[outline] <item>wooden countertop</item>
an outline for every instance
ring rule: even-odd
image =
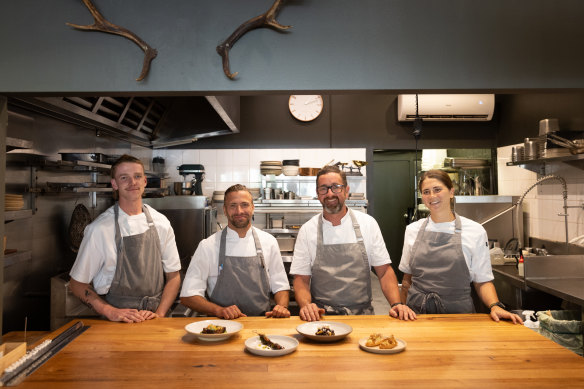
[[[584,359],[524,326],[503,322],[495,323],[485,314],[467,315],[423,315],[415,322],[404,322],[384,316],[328,316],[324,319],[350,324],[354,330],[347,338],[335,343],[319,343],[306,339],[296,332],[296,326],[303,323],[297,316],[287,319],[270,319],[255,317],[237,319],[245,327],[231,339],[217,343],[199,341],[184,330],[185,324],[206,318],[164,318],[136,324],[115,323],[98,320],[85,320],[84,324],[90,327],[20,384],[21,388],[137,387],[144,388],[175,387],[224,387],[247,388],[257,387],[332,388],[386,388],[390,386],[439,388],[508,387],[584,387]],[[274,358],[257,356],[245,351],[244,340],[255,335],[254,330],[268,334],[294,336],[300,343],[297,350],[289,355]],[[359,350],[358,341],[375,332],[393,334],[407,342],[407,349],[399,354],[381,355]]]

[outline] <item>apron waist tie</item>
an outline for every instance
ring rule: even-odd
[[[105,300],[111,303],[113,302],[115,306],[120,306],[137,309],[138,310],[146,310],[150,311],[155,312],[158,307],[160,303],[162,293],[157,294],[159,295],[153,296],[146,296],[142,297],[136,296],[125,296],[119,295],[115,296],[109,295]]]
[[[420,307],[420,313],[423,314],[427,313],[427,309],[426,308],[429,301],[433,300],[435,305],[437,309],[437,313],[446,313],[446,309],[440,296],[440,295],[434,292],[428,292],[430,293],[425,293],[422,301]]]
[[[337,306],[326,304],[317,300],[312,301],[319,307],[325,309],[325,314],[342,315],[369,314],[373,314],[372,309],[371,302],[368,302],[360,304],[344,307],[346,306]],[[366,312],[364,313],[358,313],[360,312]]]

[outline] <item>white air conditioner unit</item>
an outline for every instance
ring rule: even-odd
[[[491,120],[494,110],[494,103],[495,99],[494,94],[418,94],[418,112],[420,117],[425,121],[486,121]],[[398,121],[413,121],[416,116],[416,94],[409,94],[407,95],[398,95]]]

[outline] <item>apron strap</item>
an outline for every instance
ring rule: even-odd
[[[155,240],[156,245],[162,257],[162,250],[161,248],[159,235],[149,211],[145,205],[143,205],[143,211],[145,215],[150,229],[153,233],[156,239]]]
[[[426,228],[430,216],[428,216],[423,223],[418,233],[414,244],[412,250],[410,259],[415,257],[416,250],[419,245],[419,242],[423,241]]]
[[[227,231],[228,227],[227,227],[223,229],[221,233],[220,246],[218,262],[219,272],[220,273],[222,269],[224,264],[224,260],[226,252],[226,241]]]
[[[115,241],[117,254],[117,258],[119,258],[123,248],[123,240],[121,236],[121,233],[118,221],[119,213],[119,204],[117,201],[114,206],[115,224]]]
[[[254,228],[252,226],[252,234],[254,241],[255,246],[257,255],[261,261],[262,267],[264,270],[266,268],[265,264],[264,253],[263,255],[263,250],[259,241],[259,239],[256,232]]]

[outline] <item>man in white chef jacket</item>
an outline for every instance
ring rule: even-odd
[[[294,286],[295,298],[300,308],[300,318],[307,321],[318,321],[324,313],[356,315],[363,314],[373,314],[370,268],[374,268],[378,277],[384,294],[391,306],[389,315],[404,320],[415,320],[416,314],[401,301],[397,280],[394,272],[390,265],[391,261],[377,222],[370,216],[361,212],[351,210],[344,204],[349,192],[345,173],[334,166],[326,166],[317,174],[317,190],[318,198],[323,207],[323,212],[313,217],[300,228],[296,242],[290,272],[294,277]]]
[[[133,156],[123,154],[111,167],[111,183],[117,202],[86,227],[78,255],[70,273],[71,279],[69,285],[72,291],[83,303],[111,321],[140,322],[158,317],[166,316],[178,293],[180,286],[180,260],[173,230],[167,218],[141,201],[147,181],[142,162]]]
[[[273,236],[252,226],[251,221],[254,210],[252,195],[245,186],[237,184],[227,189],[224,196],[224,211],[229,223],[226,228],[201,241],[192,258],[184,280],[181,292],[181,303],[197,312],[226,319],[233,319],[245,316],[289,317],[290,313],[288,309],[290,285],[283,264],[278,243]],[[270,297],[272,292],[276,305],[271,308]]]

